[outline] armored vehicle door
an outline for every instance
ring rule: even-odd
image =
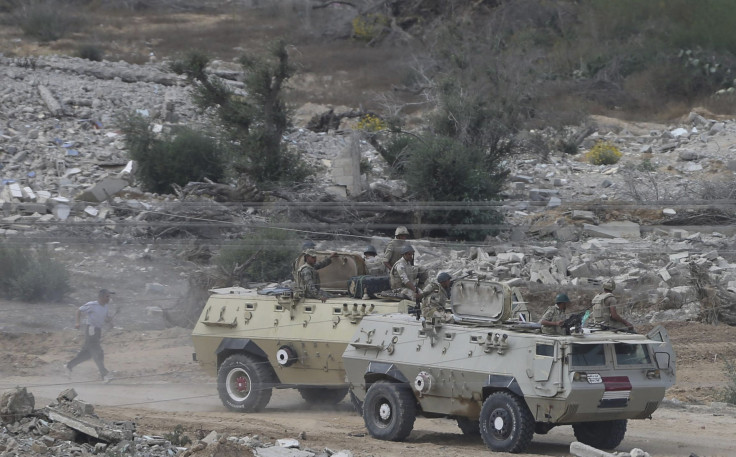
[[[664,372],[669,373],[674,378],[676,373],[675,352],[670,342],[668,334],[665,329],[665,328],[659,325],[646,334],[649,339],[662,342],[661,344],[653,346],[654,352],[654,357],[658,368]]]
[[[360,254],[342,252],[338,252],[338,256],[332,260],[330,264],[318,271],[320,280],[320,286],[322,290],[329,292],[347,292],[349,281],[351,277],[366,274],[366,269],[365,262]],[[301,253],[293,263],[293,273],[297,272],[304,263],[304,255]],[[333,252],[321,251],[317,251],[317,263],[329,257]]]
[[[535,394],[546,397],[551,397],[556,395],[563,390],[562,377],[562,371],[563,367],[562,358],[562,350],[559,342],[550,338],[536,340],[535,346],[530,352],[531,359],[527,369],[527,374],[531,379],[534,389]]]
[[[511,290],[508,285],[502,283],[489,281],[482,281],[475,279],[463,279],[453,283],[451,293],[451,303],[455,322],[462,323],[486,325],[504,322],[511,317],[512,299]]]

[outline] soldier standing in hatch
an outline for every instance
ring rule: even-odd
[[[621,316],[616,309],[617,301],[612,292],[615,290],[615,283],[613,279],[609,279],[602,284],[603,292],[595,296],[592,301],[593,305],[589,319],[586,322],[586,327],[600,327],[606,329],[622,330],[627,328],[630,332],[634,330],[633,325]]]
[[[400,289],[400,292],[410,300],[417,300],[422,298],[423,294],[421,287],[427,281],[428,273],[423,267],[414,266],[414,250],[411,245],[407,245],[402,248],[402,256],[393,266],[390,273],[390,285],[393,290]]]
[[[83,326],[85,338],[83,346],[77,355],[65,365],[70,375],[75,366],[91,358],[97,366],[99,371],[101,380],[106,381],[110,381],[109,372],[104,365],[104,354],[100,343],[102,334],[102,328],[107,324],[112,324],[112,318],[106,305],[108,304],[113,293],[106,289],[101,289],[98,294],[98,300],[88,302],[80,307],[76,312],[76,317],[75,328],[79,329],[82,324],[80,322],[82,314],[86,315]]]
[[[566,330],[563,325],[567,317],[565,313],[567,305],[570,301],[566,293],[561,293],[556,296],[555,305],[548,307],[539,322],[542,326],[541,330],[543,334],[558,335],[566,335]]]
[[[333,258],[339,255],[333,252],[331,256],[326,258],[319,262],[316,261],[317,257],[317,253],[313,249],[309,249],[303,253],[305,263],[300,267],[295,278],[297,282],[297,288],[305,291],[305,297],[310,298],[319,299],[324,303],[330,296],[328,293],[321,290],[318,270],[319,270],[331,264]]]
[[[368,245],[364,251],[364,260],[366,267],[368,275],[377,276],[382,276],[387,274],[387,270],[384,263],[382,259],[377,256],[377,252],[374,246]]]
[[[387,271],[390,271],[394,265],[402,256],[402,249],[409,244],[407,241],[409,234],[408,229],[404,226],[398,226],[395,231],[395,238],[389,241],[384,251],[383,260],[384,264],[386,267]]]
[[[421,311],[423,316],[426,320],[431,321],[433,317],[438,317],[442,319],[446,322],[453,322],[452,314],[446,312],[446,307],[450,300],[451,275],[443,271],[437,276],[436,280],[429,283],[422,291],[423,297]]]

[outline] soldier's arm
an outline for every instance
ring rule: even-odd
[[[550,316],[553,314],[551,309],[548,309],[541,318],[539,323],[544,326],[557,326],[561,325],[562,321],[553,321],[549,320]]]
[[[318,262],[313,267],[317,270],[324,268],[332,263],[332,259],[338,256],[337,252],[333,252],[330,256]]]
[[[621,316],[618,313],[615,304],[611,305],[610,304],[610,309],[611,319],[622,323],[628,327],[633,329],[633,325]]]
[[[389,242],[385,249],[383,257],[383,264],[385,265],[387,269],[391,270],[392,266],[390,262],[390,260],[393,254],[393,243]]]

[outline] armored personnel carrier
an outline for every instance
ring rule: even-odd
[[[384,440],[402,441],[411,433],[417,416],[455,418],[462,433],[479,435],[492,451],[523,452],[536,433],[544,434],[555,426],[572,425],[577,440],[599,448],[614,449],[624,438],[628,419],[648,419],[660,404],[667,388],[675,383],[675,356],[665,330],[660,327],[645,335],[576,329],[568,336],[552,336],[539,333],[539,325],[514,316],[511,288],[502,283],[467,278],[453,284],[450,294],[455,323],[427,322],[405,314],[371,315],[362,319],[342,357],[352,394],[361,405],[365,426],[373,437]]]
[[[296,388],[307,402],[324,403],[337,403],[344,398],[348,390],[341,356],[361,320],[369,315],[385,313],[407,313],[409,303],[366,298],[353,298],[347,292],[350,278],[366,274],[366,269],[362,256],[350,253],[339,253],[332,263],[319,271],[322,289],[334,295],[325,301],[305,298],[302,291],[285,289],[271,291],[270,295],[238,287],[213,290],[192,333],[195,358],[206,371],[217,377],[218,391],[222,403],[232,411],[255,412],[265,408],[271,397],[273,389]],[[304,260],[301,255],[294,263],[295,271]],[[318,259],[327,257],[332,253],[318,252]]]

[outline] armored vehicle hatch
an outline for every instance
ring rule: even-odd
[[[318,299],[305,299],[301,290],[280,290],[274,295],[264,295],[257,291],[237,287],[213,290],[192,333],[196,359],[206,371],[217,377],[219,395],[224,405],[233,411],[252,412],[264,409],[271,397],[273,389],[296,388],[307,402],[336,403],[342,400],[348,390],[341,356],[361,320],[367,316],[382,313],[407,312],[407,303],[353,298],[347,295],[349,277],[366,273],[362,257],[351,253],[340,253],[330,266],[319,272],[323,289],[331,292],[334,296],[323,303]],[[330,253],[318,253],[319,257],[327,257]],[[297,258],[295,268],[301,264]]]
[[[544,335],[525,319],[514,316],[513,292],[506,284],[489,281],[467,280],[453,285],[451,301],[456,323],[426,322],[404,314],[372,315],[362,319],[343,355],[343,361],[352,393],[362,409],[365,424],[371,435],[379,439],[401,441],[411,433],[416,416],[455,418],[463,434],[480,434],[488,447],[493,451],[523,452],[535,433],[545,433],[555,426],[572,425],[577,440],[599,448],[614,448],[623,440],[628,420],[650,418],[662,400],[666,389],[675,383],[675,358],[665,330],[660,327],[646,335],[602,331],[561,336]]]

